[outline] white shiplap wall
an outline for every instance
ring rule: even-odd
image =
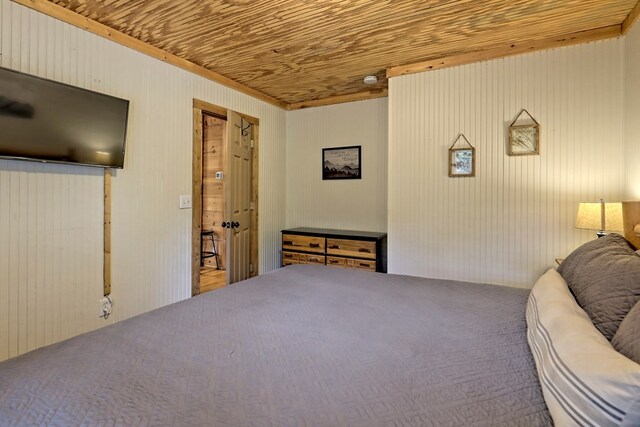
[[[97,318],[98,302],[102,287],[102,170],[92,168],[41,164],[0,160],[0,360],[186,298],[190,296],[190,262],[191,210],[178,210],[179,194],[191,194],[192,99],[196,98],[260,118],[260,272],[266,272],[279,266],[279,231],[285,226],[285,155],[286,113],[282,110],[6,0],[0,0],[0,65],[47,78],[128,99],[131,103],[125,169],[114,172],[112,183],[112,246],[114,315],[106,322]]]
[[[289,112],[287,118],[287,227],[301,226],[371,231],[387,231],[387,98],[370,100],[301,110]],[[349,146],[362,145],[362,180],[322,180],[322,148]]]
[[[620,39],[606,41],[523,55],[391,79],[389,101],[389,271],[395,273],[530,287],[542,272],[581,243],[593,237],[593,232],[574,229],[574,219],[578,201],[600,199],[619,200],[624,196],[626,183],[623,125],[623,64],[624,42]],[[541,123],[541,156],[511,157],[506,155],[507,126],[523,106]],[[477,170],[475,178],[448,178],[447,173],[448,148],[461,131],[477,149]]]
[[[638,159],[640,156],[640,24],[637,23],[626,35],[625,43],[625,132],[627,147],[627,169],[628,173],[627,190],[626,198],[630,200],[640,200],[640,169]]]

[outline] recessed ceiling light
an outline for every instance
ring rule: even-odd
[[[370,76],[365,76],[363,82],[364,80],[364,83],[369,85],[377,83],[377,77],[373,75],[368,75]]]

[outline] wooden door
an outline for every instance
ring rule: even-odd
[[[227,283],[231,284],[246,279],[250,277],[250,248],[251,206],[251,143],[252,135],[249,123],[241,119],[241,115],[229,110],[227,117],[227,173],[226,222],[232,225],[227,227],[228,237]]]

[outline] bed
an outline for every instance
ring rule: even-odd
[[[529,290],[308,265],[294,265],[130,319],[0,363],[0,425],[74,425],[291,426],[640,426],[640,256],[634,251],[640,244],[640,202],[623,208],[637,212],[625,216],[625,237],[614,234],[590,241],[571,253],[556,270],[550,268]]]
[[[0,363],[0,425],[167,425],[270,426],[432,426],[477,425],[544,426],[551,424],[526,337],[525,311],[529,290],[400,276],[308,265],[287,267],[214,292],[207,293]]]

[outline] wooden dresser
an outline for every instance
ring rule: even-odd
[[[319,264],[347,268],[356,268],[386,273],[387,265],[387,233],[338,230],[314,228],[293,228],[282,231],[282,266],[297,264]]]

